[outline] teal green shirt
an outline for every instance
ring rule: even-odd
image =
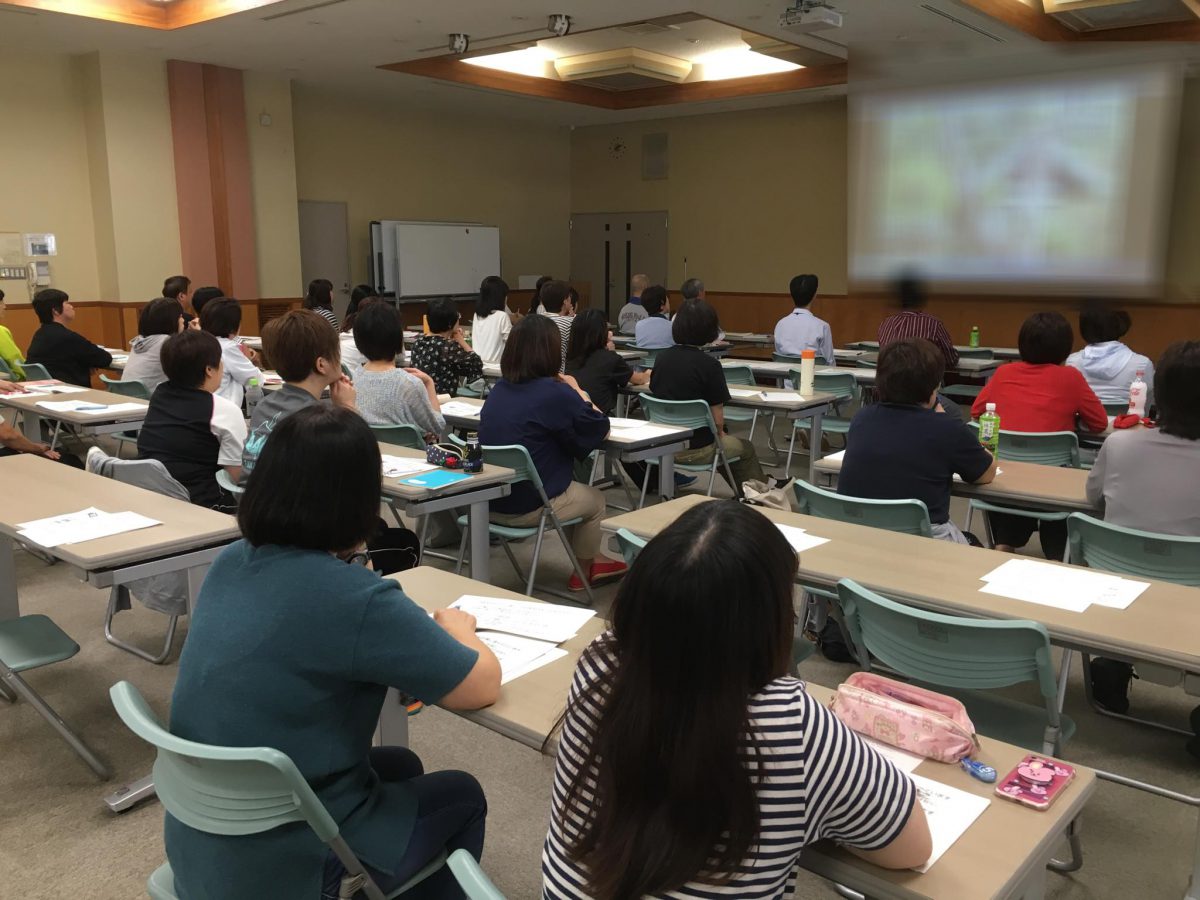
[[[478,654],[446,633],[391,580],[325,553],[278,546],[255,547],[242,540],[222,551],[204,580],[181,659],[171,710],[171,732],[187,739],[223,746],[265,746],[281,750],[292,759],[340,826],[341,834],[364,862],[390,873],[410,838],[416,810],[415,800],[405,783],[381,783],[368,764],[368,752],[388,685],[432,704],[459,684],[473,668]],[[193,830],[167,815],[165,829],[166,850],[182,900],[259,900],[263,898],[319,898],[326,849],[305,823],[284,826],[256,836],[220,837]]]

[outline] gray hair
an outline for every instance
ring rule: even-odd
[[[704,292],[705,288],[703,281],[697,278],[689,278],[682,285],[680,291],[684,299],[698,299],[700,294]]]

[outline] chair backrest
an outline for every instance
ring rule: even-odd
[[[757,386],[757,383],[750,365],[732,365],[722,367],[727,385],[728,384]]]
[[[831,394],[841,400],[857,400],[860,394],[859,384],[853,375],[849,372],[825,373],[816,372],[814,376],[814,391]],[[792,369],[789,376],[795,384],[799,384],[800,374],[799,369]]]
[[[647,368],[652,368],[660,349],[647,349],[635,347],[642,355],[640,361],[639,359],[637,365]]]
[[[861,357],[855,359],[854,363],[856,368],[875,369],[877,360],[874,358],[865,358]]]
[[[658,424],[689,428],[696,430],[707,428],[715,434],[716,428],[709,405],[703,400],[674,401],[661,399],[648,394],[641,394],[639,400],[642,408],[649,420]]]
[[[1200,588],[1200,537],[1185,537],[1148,532],[1104,522],[1082,513],[1072,513],[1067,520],[1070,562],[1118,574],[1167,581]]]
[[[7,362],[0,357],[0,372],[10,377],[15,379],[15,374],[12,369],[7,363]]]
[[[521,445],[482,446],[483,461],[485,465],[493,465],[511,469],[517,474],[513,484],[527,481],[534,485],[545,505],[550,501],[546,496],[541,478],[527,449]]]
[[[1114,417],[1123,415],[1127,413],[1129,404],[1127,400],[1122,402],[1102,403],[1103,407],[1107,416],[1112,416]]]
[[[144,382],[135,379],[127,380],[112,379],[105,375],[101,374],[100,379],[106,386],[109,391],[113,393],[145,400],[149,400],[152,394]]]
[[[994,360],[994,352],[988,348],[970,348],[957,351],[960,359]]]
[[[326,844],[338,837],[338,826],[289,757],[276,749],[261,747],[218,747],[182,739],[165,730],[134,685],[123,681],[111,686],[110,696],[118,714],[129,729],[158,750],[152,773],[157,794],[167,812],[186,825],[207,833],[223,835],[252,835],[286,824],[302,821],[307,822]]]
[[[466,849],[458,849],[448,857],[447,863],[456,881],[468,900],[507,900],[482,870],[473,856]]]
[[[215,476],[218,484],[222,489],[235,496],[239,496],[245,493],[245,487],[238,484],[233,481],[226,469],[222,467],[218,469]]]
[[[616,533],[617,542],[626,565],[631,566],[648,541],[621,527]]]
[[[777,351],[772,351],[772,360],[776,362],[796,363],[799,364],[803,358],[801,356],[781,353]]]
[[[43,365],[36,363],[25,362],[22,367],[25,372],[25,381],[34,381],[53,380],[53,376],[49,372]]]
[[[370,427],[380,443],[384,443],[421,450],[425,450],[426,444],[423,432],[415,426],[410,424],[393,424],[391,425],[371,425]]]
[[[186,488],[172,476],[160,460],[124,460],[104,454],[104,458],[97,461],[94,468],[96,474],[180,500],[190,503],[190,496]],[[89,460],[99,452],[94,449],[89,452]]]
[[[797,511],[802,514],[832,519],[838,521],[927,537],[933,536],[928,510],[923,501],[915,499],[903,500],[879,500],[845,496],[816,487],[802,480],[796,480],[794,489],[798,504]]]
[[[838,582],[839,601],[864,668],[870,665],[868,653],[906,677],[945,687],[978,690],[994,689],[1029,681],[1036,682],[1046,705],[1051,724],[1057,725],[1056,684],[1048,632],[1039,622],[1016,620],[983,620],[949,616],[905,606],[869,590],[846,578]]]
[[[1002,429],[999,434],[999,440],[997,457],[1002,460],[1018,461],[1044,465],[1078,468],[1080,464],[1079,444],[1077,435],[1072,432],[1023,432],[1007,431]],[[978,429],[978,422],[971,422],[971,427]]]

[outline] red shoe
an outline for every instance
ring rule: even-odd
[[[594,585],[600,582],[611,580],[623,576],[627,571],[626,563],[615,560],[604,560],[592,564],[589,574],[589,582]],[[573,592],[579,592],[584,590],[584,586],[577,573],[572,573],[568,583],[568,589]]]

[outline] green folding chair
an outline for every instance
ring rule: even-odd
[[[631,566],[647,543],[646,539],[640,537],[621,527],[616,533],[616,538],[622,556],[627,566]]]
[[[814,377],[814,391],[831,394],[837,398],[833,404],[833,409],[840,414],[844,406],[850,409],[862,401],[862,393],[859,384],[852,373],[843,371],[834,373],[815,372]],[[820,434],[821,438],[826,434],[848,434],[852,417],[843,415],[822,416]],[[792,436],[788,454],[789,468],[797,434],[810,428],[807,420],[798,419],[793,421]],[[800,369],[791,369],[788,377],[796,385],[800,384]]]
[[[25,362],[23,366],[25,373],[24,381],[37,381],[54,380],[54,378],[43,365],[35,363]]]
[[[797,355],[786,354],[776,351],[772,351],[772,361],[776,362],[793,363],[798,366],[802,362],[802,357]]]
[[[794,484],[798,513],[827,519],[926,537],[932,537],[932,529],[927,506],[919,499],[900,500],[886,500],[859,498],[843,495],[814,486],[802,480],[797,480]]]
[[[757,387],[757,382],[750,365],[722,366],[727,385],[732,385]],[[726,423],[735,422],[751,422],[748,440],[753,441],[759,411],[729,406],[725,410],[725,419]]]
[[[642,354],[641,359],[637,361],[637,365],[642,368],[649,369],[653,368],[657,356],[661,351],[661,349],[647,349],[634,346],[630,349],[635,349]]]
[[[969,348],[967,349],[960,349],[958,352],[960,359],[994,360],[994,352],[989,348]]]
[[[218,469],[215,476],[217,482],[220,487],[235,497],[239,497],[245,493],[245,487],[234,482],[224,467]]]
[[[1104,403],[1102,405],[1107,416],[1114,417],[1125,415],[1128,411],[1129,401],[1122,402]]]
[[[148,401],[151,396],[151,392],[147,385],[142,381],[134,379],[127,380],[113,379],[101,373],[99,378],[109,392],[119,395]],[[138,429],[117,433],[113,435],[118,443],[118,456],[120,456],[120,448],[126,444],[131,444],[136,449],[138,434]]]
[[[261,747],[220,747],[182,739],[165,730],[138,690],[124,680],[110,687],[110,696],[118,714],[129,729],[158,750],[153,769],[154,788],[166,811],[187,826],[209,834],[236,836],[262,833],[295,822],[306,822],[348,870],[342,884],[343,896],[350,897],[361,891],[370,900],[401,896],[445,865],[446,853],[439,855],[402,886],[385,896],[340,834],[338,825],[289,757],[276,749]],[[173,872],[167,862],[150,875],[147,886],[153,900],[178,900]]]
[[[1153,579],[1200,588],[1200,538],[1160,534],[1120,526],[1102,521],[1082,513],[1071,513],[1067,519],[1068,538],[1067,553],[1071,563],[1139,579]],[[1088,701],[1098,714],[1134,722],[1191,737],[1192,731],[1156,721],[1109,710],[1097,703],[1093,695],[1091,680],[1091,654],[1081,651],[1085,692]],[[1185,675],[1181,670],[1135,660],[1140,678],[1169,686],[1178,686]]]
[[[375,435],[379,443],[393,445],[420,450],[424,450],[427,446],[423,432],[416,426],[409,424],[392,424],[388,425],[371,425],[370,428]]]
[[[13,704],[19,697],[29,703],[50,725],[81,759],[102,779],[109,779],[109,771],[93,752],[66,724],[53,708],[21,677],[20,673],[70,659],[78,653],[80,647],[48,617],[37,614],[0,621],[0,695]]]
[[[15,381],[20,379],[6,361],[0,358],[0,373],[9,376],[9,379]]]
[[[552,525],[559,537],[576,573],[581,580],[590,605],[595,605],[588,574],[583,571],[564,529],[582,522],[581,516],[561,521],[551,507],[540,476],[526,448],[520,445],[482,446],[484,464],[512,469],[516,476],[512,485],[528,482],[535,488],[542,503],[538,526],[515,526],[488,522],[489,533],[497,538],[518,576],[525,584],[525,594],[534,593],[537,568],[547,525]],[[522,571],[508,544],[510,540],[522,540],[531,537],[536,538],[528,576]],[[455,572],[461,573],[466,562],[469,533],[469,517],[463,514],[457,521],[462,531],[462,538]],[[543,587],[544,592],[578,603],[570,594]]]
[[[448,857],[447,864],[459,886],[466,895],[467,900],[507,900],[482,870],[474,857],[466,850],[458,849]]]
[[[706,496],[712,496],[718,465],[722,465],[735,495],[740,497],[741,489],[732,475],[731,464],[740,460],[740,457],[727,457],[712,415],[711,407],[704,400],[671,401],[644,394],[640,397],[641,406],[649,421],[659,424],[689,428],[695,431],[707,428],[714,436],[715,450],[711,464],[688,464],[674,461],[675,469],[699,473],[708,472],[709,480]],[[659,464],[658,459],[648,459],[639,508],[644,505],[650,477],[655,466]]]

